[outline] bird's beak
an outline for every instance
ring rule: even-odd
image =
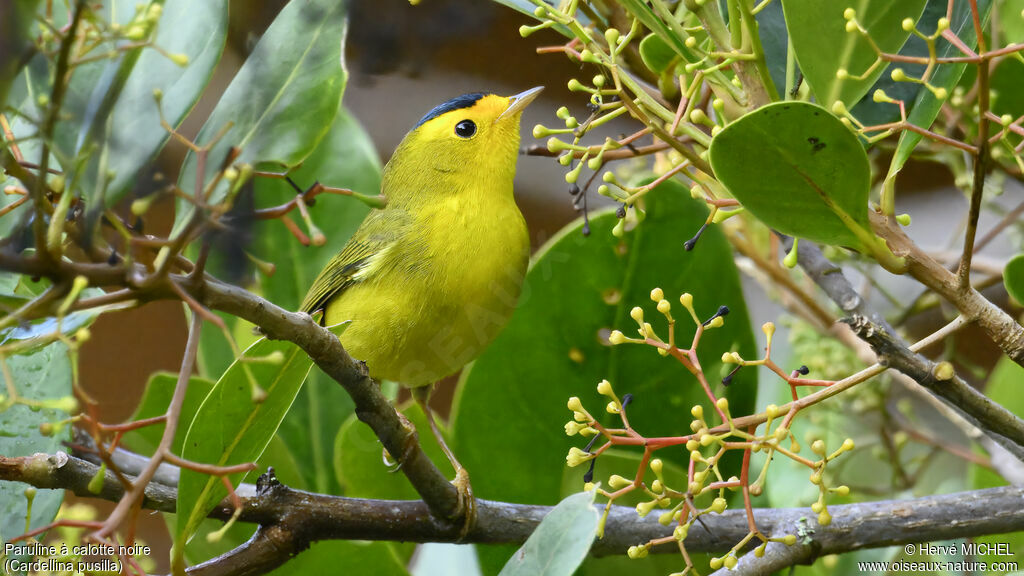
[[[511,117],[518,114],[537,97],[544,88],[543,86],[538,86],[510,97],[508,107],[494,120],[497,122],[505,118]]]

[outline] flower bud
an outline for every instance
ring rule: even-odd
[[[573,467],[577,466],[582,463],[590,460],[594,458],[594,455],[583,451],[576,447],[571,447],[566,457],[567,465]]]
[[[689,525],[680,525],[675,528],[673,532],[673,537],[678,541],[684,541],[688,533]]]
[[[632,484],[633,482],[619,475],[613,474],[608,481],[610,487],[617,490],[623,488]]]
[[[638,307],[633,307],[629,315],[639,324],[643,324],[644,316],[642,308]]]

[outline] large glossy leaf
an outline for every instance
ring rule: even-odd
[[[655,34],[649,34],[639,43],[639,53],[645,65],[653,72],[657,74],[661,74],[667,71],[678,58],[676,53],[662,38]]]
[[[382,444],[369,427],[362,423],[352,413],[338,431],[333,443],[333,483],[340,486],[346,497],[414,500],[420,498],[404,475],[397,470],[384,464]],[[443,470],[450,470],[446,459],[431,432],[425,416],[417,404],[410,402],[400,410],[412,422],[419,434],[419,440],[427,456]],[[412,556],[414,549],[411,545],[381,541],[377,545],[391,549],[391,554],[405,562]]]
[[[867,212],[870,168],[866,154],[857,138],[831,113],[816,105],[798,102],[772,104],[751,112],[729,125],[714,138],[709,151],[711,164],[717,177],[750,212],[769,226],[790,235],[828,244],[855,247],[863,245],[855,230],[870,231]]]
[[[72,390],[72,369],[65,345],[58,342],[27,355],[8,356],[4,360],[19,396],[32,401],[53,400],[70,397]],[[21,403],[3,408],[9,400],[5,391],[4,402],[0,407],[0,453],[7,457],[28,456],[38,452],[54,453],[62,449],[62,442],[69,438],[68,427],[63,427],[60,432],[47,436],[40,434],[40,424],[57,422],[67,418],[68,414],[54,407],[32,408]],[[0,481],[0,541],[7,541],[26,532],[27,503],[24,494],[27,484]],[[39,489],[33,501],[31,521],[27,528],[33,529],[48,525],[54,518],[63,500],[64,490]]]
[[[927,0],[901,0],[897,3],[886,0],[862,0],[851,2],[843,2],[812,0],[783,0],[782,4],[789,33],[798,62],[806,80],[813,90],[818,103],[830,108],[833,102],[840,101],[851,107],[862,97],[885,70],[885,65],[880,65],[871,73],[859,78],[875,63],[877,56],[869,41],[858,32],[847,32],[844,11],[850,8],[855,9],[857,21],[867,30],[873,42],[884,52],[897,53],[911,34],[900,26],[903,19],[910,18],[916,22],[921,15]],[[837,70],[846,70],[850,76],[840,79],[837,75]]]
[[[305,352],[290,342],[261,339],[245,351],[243,358],[235,362],[223,375],[200,406],[187,433],[181,456],[187,460],[221,466],[240,464],[257,460],[270,441],[295,398],[312,362]],[[173,562],[180,566],[184,544],[208,513],[227,493],[220,479],[183,468],[178,486],[177,521]],[[252,383],[258,384],[266,396],[260,403],[254,403]],[[232,483],[237,485],[243,474],[231,476]],[[339,325],[334,331],[339,334],[345,325]]]
[[[564,499],[548,513],[524,544],[507,562],[498,576],[571,576],[586,557],[595,537],[598,519],[598,514],[593,505],[595,493],[591,491],[574,494]]]
[[[470,473],[475,492],[479,497],[526,503],[553,504],[564,496],[561,475],[569,446],[581,446],[580,438],[564,436],[564,423],[572,417],[565,404],[570,396],[580,396],[585,404],[599,414],[606,401],[594,388],[603,377],[610,380],[619,394],[632,393],[635,399],[629,407],[630,423],[648,436],[686,434],[689,408],[699,402],[708,404],[697,382],[682,366],[645,346],[606,346],[601,332],[616,329],[636,333],[629,311],[635,305],[643,306],[653,327],[664,333],[665,327],[649,297],[650,289],[660,287],[675,304],[678,342],[689,342],[695,329],[676,299],[682,292],[692,292],[698,313],[707,318],[722,304],[732,309],[723,328],[709,331],[700,346],[700,358],[712,385],[721,393],[721,353],[734,349],[747,358],[756,356],[749,320],[729,246],[718,228],[710,228],[692,252],[683,251],[682,244],[703,224],[707,213],[702,203],[693,201],[685,187],[670,181],[649,194],[647,219],[621,241],[610,234],[617,221],[614,212],[602,212],[591,219],[592,235],[583,238],[579,220],[567,227],[541,249],[526,279],[520,303],[507,328],[462,377],[453,412],[454,450]],[[757,372],[741,370],[727,392],[734,414],[746,413],[753,407]],[[488,547],[479,549],[487,567],[496,570],[509,557],[507,552],[495,564]],[[686,466],[684,452],[665,451],[664,460]],[[583,470],[575,469],[577,488],[582,485]]]
[[[241,148],[237,163],[273,163],[278,166],[294,167],[313,151],[330,126],[338,110],[347,75],[343,65],[343,43],[346,27],[346,3],[333,0],[293,0],[281,11],[230,84],[198,135],[197,142],[207,145],[216,133],[229,126],[227,134],[211,148],[202,181],[207,182],[220,166],[231,147]],[[178,182],[184,191],[195,192],[197,185],[197,156],[188,154]],[[192,213],[191,205],[180,203],[175,228],[179,229]],[[223,199],[227,187],[222,186],[213,192],[210,202],[218,202]]]
[[[907,120],[911,123],[923,128],[928,129],[936,118],[944,102],[936,97],[930,90],[920,89],[910,109]],[[977,42],[972,11],[969,2],[954,2],[953,7],[953,15],[950,19],[950,30],[957,35],[964,44],[972,49],[976,48]],[[914,149],[924,136],[908,130],[901,134],[886,177],[886,187],[891,191],[896,175],[901,171]],[[934,86],[945,89],[950,95],[959,81],[966,67],[966,63],[938,65],[929,82]],[[958,48],[945,41],[938,43],[935,55],[940,58],[958,56],[962,55]],[[992,0],[977,0],[977,6],[983,23],[987,22],[992,5]],[[935,23],[922,22],[920,28],[926,33],[935,29]]]
[[[290,310],[296,310],[309,286],[329,259],[339,252],[369,211],[366,205],[351,198],[326,194],[318,197],[310,210],[313,219],[325,234],[326,242],[320,246],[303,246],[278,219],[252,222],[248,235],[253,239],[247,248],[254,256],[275,266],[272,276],[256,276],[261,294],[276,304]],[[326,136],[300,167],[292,172],[291,179],[304,188],[318,182],[334,187],[345,188],[370,196],[380,193],[381,164],[369,136],[355,118],[343,109],[336,116]],[[234,358],[231,350],[217,327],[208,326],[201,341],[200,362],[202,373],[214,377],[219,376]],[[282,204],[295,198],[296,191],[281,179],[258,178],[254,184],[255,208],[266,208]],[[239,264],[214,253],[207,268],[218,277],[236,276]],[[235,317],[224,317],[229,326],[236,322]],[[297,212],[287,216],[299,221]],[[244,336],[245,330],[239,330],[237,336]],[[330,426],[331,434],[338,427]]]
[[[370,210],[366,205],[352,198],[334,195],[320,195],[310,209],[313,219],[326,235],[326,243],[320,246],[304,246],[277,220],[259,222],[254,229],[253,252],[257,257],[275,263],[276,274],[260,278],[261,291],[278,305],[296,310],[311,284],[325,263],[339,252]],[[343,109],[337,115],[329,133],[315,150],[290,177],[305,188],[318,181],[329,186],[348,188],[367,195],[376,195],[380,192],[381,164],[371,140],[356,119]],[[269,206],[286,202],[294,198],[296,191],[279,179],[259,179],[256,184],[255,192],[261,206]]]
[[[185,560],[192,565],[203,562],[229,552],[249,540],[257,528],[254,524],[237,522],[224,531],[224,522],[220,520],[206,519],[199,526],[195,534],[185,546]],[[252,484],[256,482],[259,475],[265,473],[269,467],[273,467],[278,480],[285,485],[298,490],[310,490],[309,486],[305,485],[301,470],[302,465],[294,457],[279,437],[274,436],[256,463],[257,467],[246,476],[243,481]],[[177,517],[173,514],[164,514],[165,520],[169,532],[174,533]],[[209,534],[220,532],[216,538],[208,539]]]
[[[419,499],[418,495],[404,475],[386,467],[382,461],[382,445],[369,427],[352,415],[339,430],[334,447],[334,472],[348,497],[387,499]],[[417,404],[412,403],[402,409],[403,414],[414,424],[425,452],[431,460],[443,470],[449,469],[447,461],[431,432],[424,414]]]

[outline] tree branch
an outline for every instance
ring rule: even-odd
[[[841,268],[829,260],[816,244],[805,241],[798,244],[797,251],[797,261],[801,268],[829,297],[837,305],[848,315],[856,315],[865,316],[891,334],[897,334],[881,314],[868,308],[865,301],[843,273]],[[781,239],[783,247],[788,251],[793,248],[793,238],[777,233]]]
[[[993,439],[1020,459],[1024,460],[1024,422],[1014,414],[976,390],[950,370],[944,375],[945,369],[918,354],[913,353],[894,337],[885,331],[880,329],[865,317],[856,315],[842,322],[849,324],[856,334],[871,345],[882,364],[897,369],[962,411],[972,423],[995,434]]]
[[[871,213],[872,224],[876,232],[883,237],[894,254],[907,260],[909,274],[952,304],[969,320],[976,322],[1003,351],[1015,362],[1024,367],[1024,328],[1009,315],[970,286],[960,284],[957,276],[926,254],[900,229],[899,225],[875,213]]]
[[[356,417],[371,427],[389,453],[401,462],[401,470],[438,519],[463,526],[462,510],[456,489],[424,453],[414,426],[398,412],[381,392],[378,384],[370,378],[364,364],[353,359],[345,350],[338,338],[312,320],[308,314],[290,312],[244,289],[225,284],[208,275],[198,278],[169,273],[157,282],[139,284],[137,279],[145,277],[147,270],[139,265],[76,263],[63,260],[46,262],[36,257],[24,257],[7,250],[0,250],[0,269],[59,280],[69,280],[80,275],[89,279],[91,286],[127,286],[137,291],[139,303],[163,299],[180,299],[179,289],[207,307],[240,317],[258,326],[268,338],[293,342],[305,351],[320,368],[342,386],[354,400]],[[41,309],[41,315],[53,312]]]
[[[277,482],[272,470],[260,477],[254,497],[239,493],[243,508],[238,520],[260,524],[260,528],[248,543],[224,555],[189,569],[190,574],[209,576],[261,574],[284,563],[316,541],[338,539],[383,540],[419,542],[456,542],[460,529],[435,517],[424,502],[357,499],[310,493],[291,489]],[[831,506],[832,524],[824,527],[809,519],[816,516],[804,508],[755,510],[756,526],[767,535],[797,534],[800,539],[794,547],[769,548],[770,554],[782,554],[787,565],[825,555],[860,549],[1009,532],[1024,529],[1024,487],[1003,487],[900,501],[887,501]],[[0,457],[0,480],[25,482],[39,488],[68,489],[81,496],[118,501],[125,490],[108,469],[100,493],[89,492],[88,484],[100,468],[94,464],[63,453],[11,458]],[[463,541],[488,544],[524,542],[551,507],[480,500],[478,504],[478,520]],[[614,506],[609,515],[604,538],[594,543],[593,555],[622,554],[632,544],[671,535],[671,527],[662,526],[653,515],[641,519],[632,507]],[[703,523],[691,530],[686,542],[690,552],[725,552],[749,532],[744,509],[737,509],[702,517]],[[175,509],[176,489],[151,482],[147,487],[143,507],[171,512]],[[234,510],[226,498],[210,513],[210,517],[227,520]],[[654,552],[675,552],[676,546],[655,547]]]
[[[951,379],[939,380],[935,375],[935,364],[910,350],[883,316],[870,308],[843,273],[842,269],[827,259],[818,247],[812,243],[804,242],[798,245],[798,263],[813,281],[842,309],[853,317],[842,322],[850,325],[858,336],[872,346],[881,364],[896,369],[947,402],[947,406],[971,424],[989,433],[992,440],[1024,463],[1024,422],[1011,413],[976,390],[954,374]],[[793,239],[780,234],[786,250],[793,248]],[[947,269],[946,274],[952,275]]]

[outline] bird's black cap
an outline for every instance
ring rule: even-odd
[[[462,95],[451,99],[433,108],[414,126],[414,130],[423,124],[439,116],[451,111],[471,107],[488,93],[477,92]]]

